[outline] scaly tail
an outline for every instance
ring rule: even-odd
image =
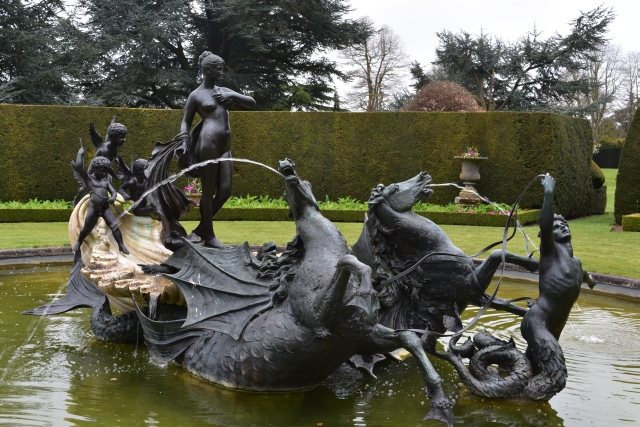
[[[465,365],[459,353],[460,349],[468,350],[468,343],[460,347],[456,346],[458,335],[451,339],[449,352],[435,351],[437,356],[451,363],[458,373],[462,381],[474,394],[491,398],[504,398],[521,396],[532,375],[532,367],[527,357],[518,350],[513,341],[507,342],[496,339],[485,332],[474,336],[474,342],[479,348],[471,358],[469,364],[469,370]],[[508,372],[508,376],[502,377],[488,367],[493,364],[497,365]]]
[[[565,388],[568,374],[562,350],[557,340],[550,333],[547,340],[538,339],[533,345],[529,345],[526,353],[532,363],[539,367],[540,372],[531,379],[524,390],[524,395],[530,399],[547,401]]]
[[[143,330],[144,340],[147,347],[155,360],[160,363],[166,363],[178,357],[188,349],[199,337],[210,330],[193,326],[181,327],[185,322],[184,317],[183,319],[168,321],[156,321],[149,318],[142,312],[134,300],[137,315]]]
[[[41,316],[59,314],[78,308],[88,307],[98,309],[102,307],[107,300],[106,295],[98,288],[96,284],[82,276],[81,270],[84,266],[80,251],[76,251],[70,276],[66,286],[66,294],[61,298],[50,303],[28,311],[23,312],[24,315],[36,315]]]

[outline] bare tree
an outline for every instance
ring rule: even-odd
[[[621,62],[622,86],[620,92],[620,109],[616,111],[615,118],[621,128],[622,134],[625,135],[628,131],[633,117],[639,104],[640,76],[640,52],[628,52]]]
[[[383,110],[388,103],[392,101],[394,92],[401,90],[406,71],[409,67],[408,58],[403,49],[403,45],[399,37],[388,26],[384,25],[369,36],[364,43],[352,46],[340,52],[345,65],[351,68],[345,73],[353,79],[352,90],[347,93],[347,103],[351,108],[368,112]],[[361,22],[372,24],[370,18],[364,17]]]
[[[579,108],[584,108],[585,116],[589,121],[592,131],[594,152],[598,151],[602,138],[611,130],[611,117],[621,83],[621,56],[619,46],[607,44],[589,58],[584,56],[585,67],[579,76],[575,76],[576,80],[585,78],[589,83],[590,90],[576,94],[574,100]]]

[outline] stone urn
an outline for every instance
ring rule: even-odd
[[[199,207],[201,198],[201,193],[196,193],[192,194],[186,194],[187,198],[195,202],[197,207]]]
[[[481,179],[479,168],[481,162],[488,159],[488,157],[471,157],[455,156],[454,158],[462,160],[462,170],[459,178],[463,181],[464,187],[460,192],[458,197],[455,198],[455,203],[467,207],[472,207],[480,205],[482,203],[482,199],[477,194],[475,187],[475,184]]]

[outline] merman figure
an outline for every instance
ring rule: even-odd
[[[553,199],[556,181],[547,173],[541,182],[544,188],[544,197],[541,211],[540,224],[539,297],[523,318],[521,325],[521,333],[528,344],[526,355],[533,365],[534,375],[525,389],[525,396],[537,400],[547,400],[565,387],[568,374],[562,350],[558,342],[571,310],[579,295],[583,281],[593,288],[597,283],[582,267],[581,261],[573,255],[570,232],[567,221],[560,215],[554,214]]]

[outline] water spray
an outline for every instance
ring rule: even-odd
[[[259,162],[247,159],[233,158],[219,158],[209,160],[194,164],[184,169],[177,173],[166,178],[152,188],[144,192],[136,202],[135,202],[115,219],[118,220],[135,208],[144,201],[145,197],[153,192],[163,185],[172,183],[180,177],[193,170],[210,164],[215,164],[226,161],[231,162],[247,163],[261,166],[275,173],[285,179],[285,176],[275,169],[269,166]]]
[[[477,191],[469,189],[458,184],[454,183],[445,183],[441,184],[428,184],[424,187],[435,187],[452,186],[457,188],[461,190],[464,190],[477,196],[484,202],[492,206],[498,210],[505,215],[509,215],[509,213],[503,209],[496,203],[493,202],[486,197],[481,195]],[[530,256],[539,250],[537,246],[533,240],[528,236],[520,222],[515,217],[515,222],[517,229],[521,232],[525,239],[525,246],[526,254]],[[532,253],[530,250],[529,245],[534,246],[534,250]],[[512,212],[516,207],[515,203]]]

